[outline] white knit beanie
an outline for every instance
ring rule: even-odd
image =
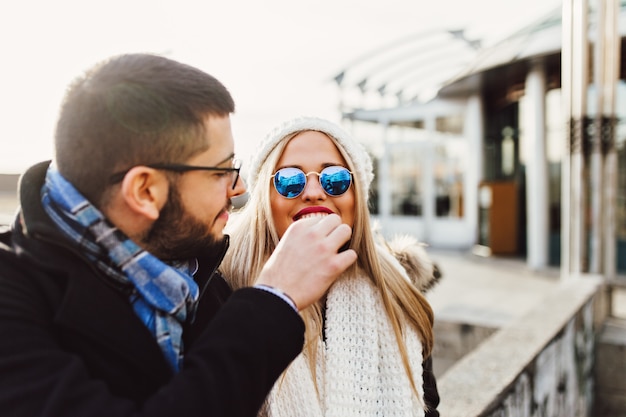
[[[329,121],[323,119],[312,117],[299,117],[283,123],[272,130],[259,144],[256,150],[251,157],[248,167],[248,172],[247,185],[252,189],[256,184],[261,166],[271,152],[283,138],[294,133],[304,131],[318,131],[327,134],[336,140],[344,149],[351,159],[354,166],[354,175],[355,181],[359,181],[363,190],[365,200],[369,195],[369,188],[374,176],[371,158],[362,145],[355,140],[344,130],[339,126]]]

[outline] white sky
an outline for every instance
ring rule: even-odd
[[[237,152],[245,158],[258,140],[275,125],[286,119],[303,114],[321,116],[338,122],[338,93],[331,79],[351,61],[394,40],[432,28],[454,29],[465,28],[470,38],[483,38],[490,42],[513,32],[560,5],[562,0],[319,0],[315,1],[275,0],[113,0],[95,2],[86,0],[5,0],[0,7],[0,172],[21,172],[32,163],[52,157],[52,136],[58,108],[65,89],[72,79],[93,64],[112,55],[127,52],[154,52],[199,67],[222,81],[233,94],[237,108],[233,123]]]

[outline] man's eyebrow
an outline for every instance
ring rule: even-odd
[[[220,165],[228,161],[229,160],[233,159],[235,157],[235,153],[231,153],[230,155],[221,161],[216,164],[217,165],[215,166]]]

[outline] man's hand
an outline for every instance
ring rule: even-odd
[[[357,260],[356,252],[351,249],[338,253],[339,248],[351,238],[351,228],[347,225],[341,223],[341,219],[336,213],[320,218],[309,218],[298,220],[288,228],[260,274],[255,284],[263,284],[279,289],[289,296],[296,304],[298,309],[302,310],[318,300],[338,277],[344,271]]]

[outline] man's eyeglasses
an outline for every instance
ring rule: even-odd
[[[279,169],[276,173],[272,175],[274,187],[279,194],[290,199],[299,196],[303,191],[306,185],[308,176],[312,174],[317,175],[321,186],[327,195],[335,197],[344,194],[350,187],[352,180],[352,173],[347,168],[339,166],[330,166],[323,169],[320,173],[314,172],[304,173],[301,169],[290,167]]]
[[[162,163],[146,164],[145,166],[150,168],[181,173],[200,170],[205,171],[215,171],[230,172],[233,178],[232,189],[235,189],[237,182],[238,182],[242,163],[240,159],[234,159],[231,167],[201,166],[197,166],[182,164],[170,163]],[[114,184],[121,181],[131,168],[127,170],[112,174],[110,180],[112,184]]]

